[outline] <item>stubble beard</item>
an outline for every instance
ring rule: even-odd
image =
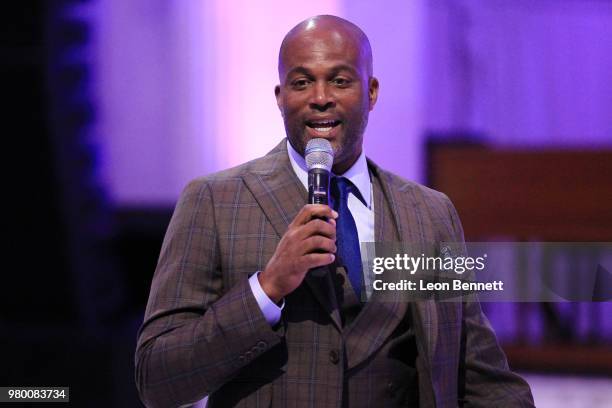
[[[339,163],[352,159],[354,163],[361,153],[362,149],[363,137],[368,121],[368,115],[364,115],[363,119],[355,130],[348,129],[339,140],[340,144],[332,143],[332,147],[334,154],[334,166]],[[285,121],[285,127],[287,138],[294,149],[303,157],[305,157],[305,150],[307,143],[308,137],[305,129],[301,128],[293,133]],[[351,133],[355,136],[350,136]]]

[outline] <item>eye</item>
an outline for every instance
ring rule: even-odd
[[[333,84],[341,88],[345,88],[349,86],[351,82],[351,80],[347,78],[343,77],[335,77],[332,81]]]
[[[300,78],[291,82],[291,86],[292,88],[297,90],[301,90],[306,88],[310,82],[308,79],[304,78]]]

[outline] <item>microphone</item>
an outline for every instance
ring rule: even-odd
[[[308,141],[305,151],[305,159],[308,170],[308,204],[322,204],[329,205],[329,195],[330,173],[333,162],[334,154],[331,144],[328,140],[321,138],[315,138]]]

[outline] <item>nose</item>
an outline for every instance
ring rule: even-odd
[[[310,104],[310,108],[320,111],[324,111],[335,106],[335,101],[326,82],[327,81],[320,81],[312,88],[313,92]]]

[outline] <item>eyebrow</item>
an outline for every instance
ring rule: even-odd
[[[306,68],[302,66],[292,68],[290,71],[287,72],[286,77],[287,78],[288,78],[292,75],[297,74],[303,74],[308,76],[312,76],[311,71]]]
[[[342,71],[347,71],[356,76],[358,73],[355,68],[349,65],[345,64],[340,64],[332,67],[331,73],[334,75]],[[303,66],[298,66],[293,68],[286,74],[286,78],[288,78],[292,75],[297,74],[303,74],[308,76],[312,76],[312,71],[307,68]]]

